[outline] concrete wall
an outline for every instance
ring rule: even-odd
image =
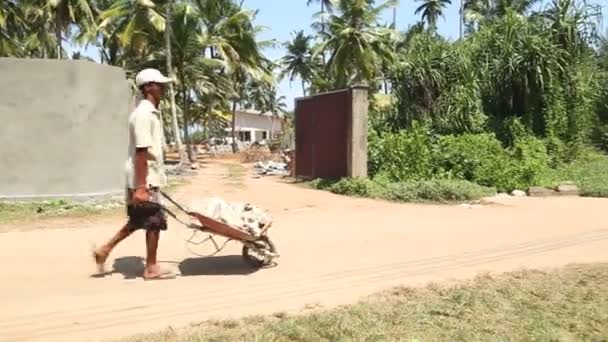
[[[125,181],[124,170],[127,148],[127,119],[133,104],[128,84],[122,69],[85,61],[67,61],[0,58],[0,199],[67,198],[84,198],[122,195]]]

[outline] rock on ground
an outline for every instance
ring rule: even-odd
[[[520,190],[513,190],[511,194],[512,196],[517,197],[525,197],[526,195],[526,193],[524,191]]]
[[[569,196],[578,196],[579,194],[579,190],[577,186],[576,185],[568,184],[562,184],[557,187],[557,191],[558,191],[560,195]]]
[[[556,195],[556,191],[542,187],[532,187],[528,189],[528,196],[533,197],[547,197]]]

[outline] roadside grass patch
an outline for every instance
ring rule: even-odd
[[[569,164],[560,165],[555,169],[549,170],[545,177],[554,181],[549,185],[555,185],[561,181],[572,181],[579,187],[581,195],[591,197],[608,197],[608,156],[602,153],[592,150],[585,153],[575,161]]]
[[[50,200],[48,201],[22,202],[0,202],[0,223],[13,223],[19,221],[29,221],[37,219],[41,219],[72,216],[84,216],[100,214],[112,211],[123,207],[123,201],[111,200],[92,202],[77,202],[62,200]]]
[[[61,199],[54,200],[34,201],[0,201],[0,224],[12,224],[14,223],[65,217],[82,217],[117,213],[124,208],[124,199],[117,199],[82,201],[77,201]],[[190,180],[184,177],[169,177],[168,183],[164,191],[170,192],[182,186],[189,184]]]
[[[471,182],[459,180],[437,180],[419,181],[391,182],[385,179],[378,177],[373,179],[355,178],[345,178],[338,181],[319,180],[315,180],[309,183],[310,186],[316,189],[329,191],[333,193],[342,195],[368,198],[381,199],[398,202],[437,202],[444,203],[476,200],[492,195],[496,193],[495,189],[481,186]]]
[[[584,265],[573,265],[549,272],[529,270],[517,271],[496,276],[485,274],[470,280],[450,285],[431,284],[424,288],[399,287],[372,296],[358,303],[329,310],[310,312],[298,315],[287,314],[263,317],[259,316],[227,321],[208,321],[180,330],[171,329],[159,333],[128,338],[123,342],[161,342],[255,341],[503,341],[603,341],[608,335],[608,264],[588,264]]]

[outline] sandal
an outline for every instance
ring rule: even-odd
[[[178,276],[176,274],[170,271],[162,271],[162,272],[153,276],[146,276],[144,272],[144,274],[143,277],[145,281],[156,280],[163,280],[174,279]]]

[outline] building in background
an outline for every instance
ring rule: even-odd
[[[236,136],[237,140],[245,144],[249,144],[266,140],[269,140],[282,134],[284,130],[284,115],[274,115],[270,112],[263,112],[252,110],[236,110],[235,126]],[[231,127],[227,127],[225,130],[229,138],[231,134]]]

